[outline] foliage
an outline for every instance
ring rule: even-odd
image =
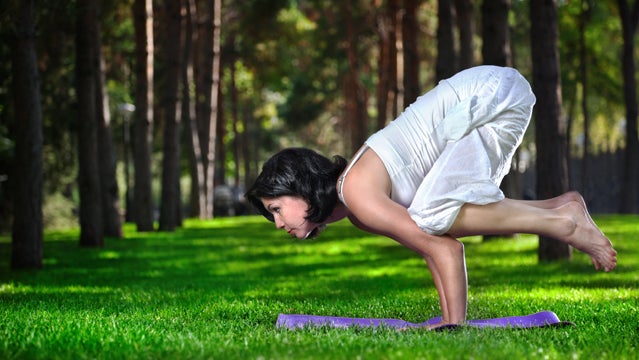
[[[42,211],[43,215],[43,227],[48,230],[62,230],[75,227],[78,223],[77,208],[76,202],[60,193],[55,193],[45,197],[43,203],[43,207]]]
[[[222,26],[224,70],[224,102],[228,105],[230,92],[228,70],[232,64],[237,67],[239,117],[244,120],[255,118],[255,125],[246,129],[251,139],[259,139],[260,150],[267,154],[282,146],[310,146],[326,153],[340,153],[344,147],[343,89],[343,76],[347,68],[343,3],[324,0],[224,1]],[[41,82],[45,163],[45,194],[63,191],[76,182],[76,97],[74,84],[75,42],[75,1],[55,1],[37,3],[37,51]],[[592,9],[585,35],[589,54],[589,109],[591,113],[591,138],[593,151],[612,151],[623,145],[621,120],[624,112],[621,91],[620,63],[618,59],[621,37],[617,8],[613,1],[590,1]],[[133,102],[134,77],[132,73],[134,44],[131,12],[132,0],[113,2],[101,1],[102,43],[107,65],[106,73],[115,141],[120,142],[123,123],[119,105]],[[579,108],[572,114],[569,108],[579,100],[578,53],[577,49],[578,25],[582,1],[561,1],[559,5],[563,95],[565,112],[574,118],[572,141],[575,153],[580,153],[578,146],[583,126]],[[12,106],[10,97],[12,13],[19,1],[11,0],[0,5],[0,92],[0,143],[0,162],[6,169],[10,163],[13,134]],[[377,17],[384,9],[385,1],[371,2],[351,1],[351,9],[357,40],[357,52],[362,63],[360,79],[369,94],[374,94],[377,81]],[[437,2],[422,2],[419,13],[420,35],[421,83],[424,90],[432,87],[436,44]],[[512,44],[515,65],[525,75],[530,74],[528,1],[513,1],[511,14]],[[235,140],[233,134],[228,133],[225,144],[230,148]],[[372,116],[376,110],[372,95],[368,105]],[[223,106],[225,119],[232,116],[230,106]],[[227,164],[227,168],[239,168],[238,164]],[[234,162],[230,155],[225,161]],[[477,45],[482,41],[477,34]],[[154,149],[162,148],[156,143]]]
[[[316,241],[294,242],[259,217],[227,218],[204,222],[191,221],[174,233],[136,233],[130,225],[123,240],[107,239],[104,249],[86,249],[77,247],[77,230],[46,232],[44,270],[37,272],[9,272],[9,238],[0,236],[0,358],[84,358],[203,358],[238,359],[258,358],[333,359],[372,358],[400,359],[411,358],[477,358],[482,359],[537,358],[560,359],[568,358],[635,359],[638,343],[639,253],[634,241],[639,235],[638,216],[607,216],[595,218],[619,250],[619,267],[613,273],[595,273],[586,255],[576,252],[571,263],[537,264],[535,238],[528,236],[482,244],[477,238],[465,238],[469,275],[469,318],[478,318],[525,314],[543,310],[554,310],[562,320],[574,321],[577,327],[522,330],[463,329],[455,332],[397,331],[386,329],[334,329],[322,328],[293,331],[274,328],[278,313],[302,313],[343,316],[392,317],[416,322],[437,315],[439,304],[424,261],[392,241],[360,232],[345,222],[334,224]]]
[[[585,1],[590,4],[586,9],[585,37],[588,96],[587,102],[591,120],[589,140],[593,146],[589,150],[595,154],[602,152],[615,152],[624,141],[624,136],[618,125],[624,116],[621,72],[619,54],[622,45],[621,26],[615,6],[608,2]],[[571,136],[576,144],[576,155],[580,156],[583,148],[583,114],[578,104],[583,98],[583,87],[580,73],[579,40],[580,35],[579,24],[581,20],[583,0],[565,3],[560,9],[560,46],[562,69],[562,92],[566,116],[573,117],[575,124]],[[570,109],[576,107],[581,111],[571,113]],[[609,21],[612,17],[616,21]]]

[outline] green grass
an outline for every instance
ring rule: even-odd
[[[291,331],[274,327],[278,313],[301,313],[321,315],[400,318],[419,322],[438,315],[438,300],[424,261],[390,240],[365,234],[344,221],[329,227],[320,239],[309,242],[293,241],[259,217],[217,219],[209,222],[189,221],[175,233],[136,233],[127,226],[125,240],[107,239],[103,249],[85,249],[77,246],[78,231],[47,232],[44,248],[44,269],[36,272],[10,272],[10,237],[0,237],[0,358],[5,359],[130,359],[305,359],[364,359],[471,358],[510,359],[531,358],[626,359],[637,358],[639,339],[639,216],[608,216],[595,218],[619,251],[619,267],[610,274],[595,272],[585,254],[575,252],[572,262],[537,264],[535,236],[481,243],[475,238],[465,238],[469,276],[469,318],[501,317],[551,310],[578,326],[522,330],[465,328],[455,332],[399,331],[388,329],[338,329],[320,328]]]

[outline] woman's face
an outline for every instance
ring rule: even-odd
[[[305,219],[309,205],[303,198],[294,196],[281,196],[273,198],[263,198],[262,202],[264,206],[273,216],[275,224],[278,229],[283,229],[292,236],[302,239],[306,239],[319,225]]]

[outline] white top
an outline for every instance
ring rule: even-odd
[[[437,87],[420,97],[389,125],[371,136],[366,143],[383,161],[392,181],[391,199],[407,208],[410,215],[423,230],[432,234],[442,234],[447,232],[464,203],[485,204],[498,201],[505,197],[498,186],[510,169],[511,158],[521,142],[531,117],[535,98],[527,81],[515,69],[492,66],[480,66],[465,70],[446,80],[442,80]]]

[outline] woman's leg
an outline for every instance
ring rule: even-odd
[[[589,222],[598,229],[597,225],[595,223],[590,216],[589,212],[587,208],[586,203],[581,194],[576,191],[570,191],[558,196],[553,198],[542,200],[530,200],[528,204],[544,209],[551,209],[556,208],[569,202],[573,201],[577,202],[581,204],[585,210]]]
[[[552,199],[532,201],[507,199],[487,205],[478,205],[468,204],[464,205],[449,232],[455,237],[473,235],[520,233],[528,233],[546,236],[559,240],[589,254],[596,268],[610,271],[616,267],[616,252],[609,241],[591,219],[581,197],[578,193],[572,192]]]
[[[585,207],[585,203],[583,199],[579,193],[575,191],[570,191],[556,197],[540,200],[526,200],[528,204],[542,209],[553,209],[572,201],[583,203],[584,208]]]

